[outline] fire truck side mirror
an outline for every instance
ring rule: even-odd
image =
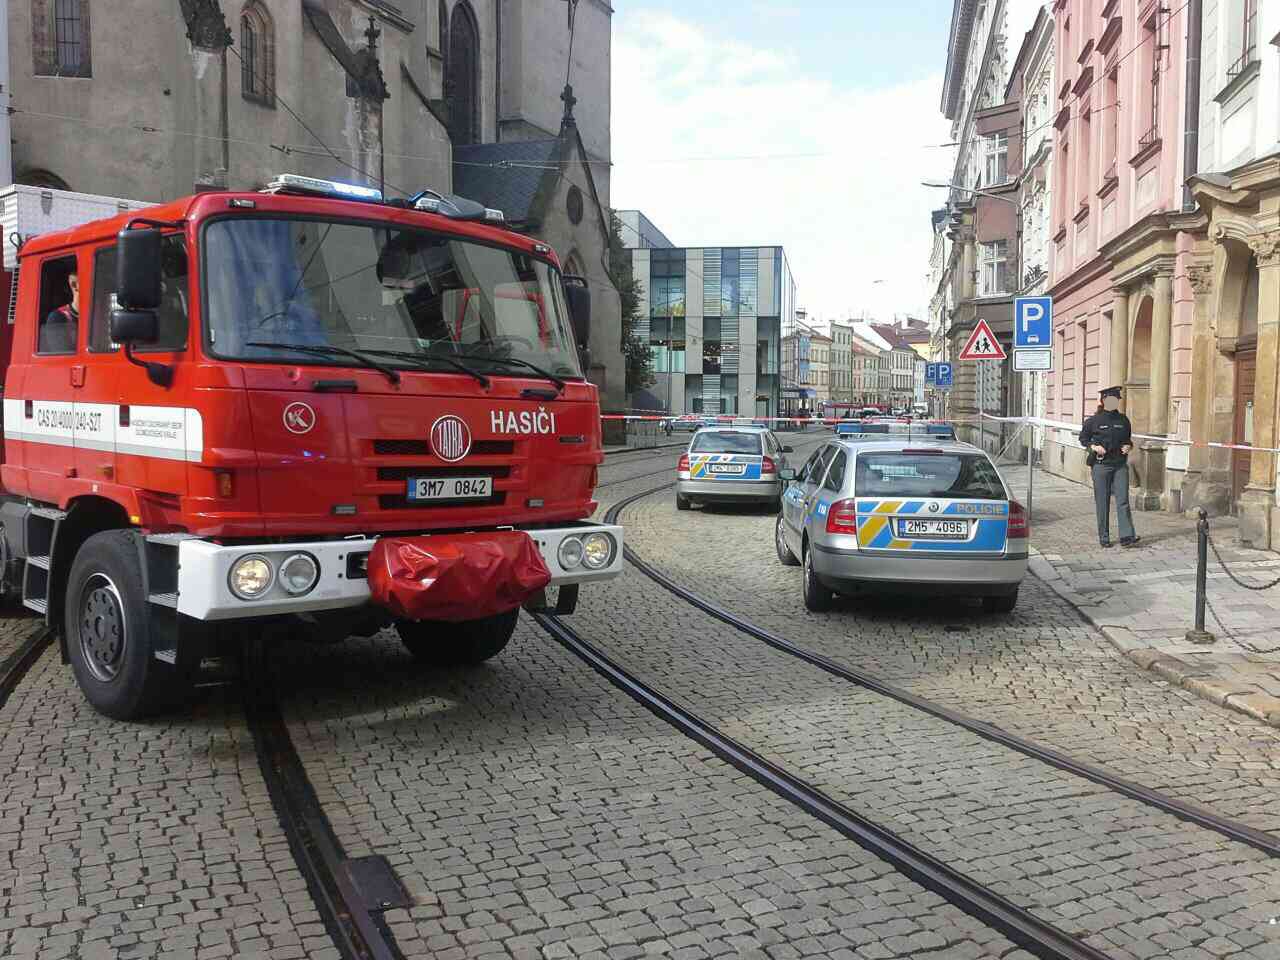
[[[113,310],[111,318],[111,338],[115,343],[122,344],[149,343],[158,340],[158,317],[154,311],[146,310],[139,311],[123,310]]]
[[[580,349],[586,349],[589,342],[591,319],[591,296],[584,277],[564,276],[564,290],[576,342]]]
[[[124,312],[157,310],[161,304],[161,252],[162,234],[158,228],[123,229],[117,236],[116,289],[117,301]]]

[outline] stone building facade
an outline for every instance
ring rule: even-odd
[[[1241,538],[1257,547],[1280,547],[1280,519],[1277,515],[1275,455],[1206,447],[1211,442],[1280,448],[1277,384],[1280,380],[1280,0],[1204,0],[1200,29],[1200,72],[1197,171],[1188,188],[1200,214],[1195,235],[1184,243],[1185,276],[1193,304],[1188,344],[1193,375],[1188,434],[1198,444],[1189,450],[1179,507],[1203,506],[1213,512],[1235,511],[1241,519]]]
[[[606,270],[608,209],[610,7],[601,0],[538,4],[514,0],[279,0],[8,0],[14,176],[18,182],[159,202],[209,188],[258,189],[280,171],[368,183],[393,196],[454,189],[455,151],[478,143],[565,139],[565,195],[576,185],[588,208],[585,217],[549,216],[530,228],[566,260],[574,254],[593,292],[592,374],[606,409],[626,406],[619,301]],[[575,9],[571,91],[564,90],[569,47],[568,9]],[[567,135],[563,122],[569,106],[573,122]]]

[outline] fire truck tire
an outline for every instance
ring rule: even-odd
[[[89,538],[76,553],[67,583],[64,620],[69,657],[79,686],[89,703],[102,714],[118,720],[137,720],[161,710],[176,693],[174,669],[153,656],[149,602],[145,593],[141,564],[135,541],[127,531],[102,532]]]
[[[497,655],[505,648],[514,632],[519,614],[519,607],[507,612],[475,620],[456,623],[398,620],[395,626],[403,644],[417,661],[435,666],[462,666],[479,664]]]

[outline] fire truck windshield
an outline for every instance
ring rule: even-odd
[[[582,377],[576,350],[568,329],[559,275],[550,265],[517,251],[420,230],[355,223],[294,219],[245,218],[216,220],[207,226],[202,244],[206,345],[214,356],[230,359],[340,365],[359,361],[350,351],[367,352],[393,368],[422,369],[420,358],[450,359],[441,369],[462,365],[491,376],[547,376],[553,379]]]

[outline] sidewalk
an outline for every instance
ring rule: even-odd
[[[1194,519],[1161,512],[1134,512],[1135,527],[1142,541],[1136,549],[1102,548],[1098,545],[1091,489],[1036,470],[1033,506],[1031,571],[1068,601],[1129,659],[1200,696],[1280,727],[1280,585],[1261,592],[1246,590],[1228,577],[1210,549],[1208,560],[1206,629],[1217,637],[1212,645],[1189,644],[1184,635],[1194,624],[1196,533]],[[1263,585],[1280,577],[1280,554],[1244,548],[1239,542],[1234,517],[1211,518],[1210,537],[1232,572],[1248,585]],[[1007,470],[1007,478],[1016,491],[1025,490],[1025,470]],[[1118,538],[1113,512],[1112,537]]]

